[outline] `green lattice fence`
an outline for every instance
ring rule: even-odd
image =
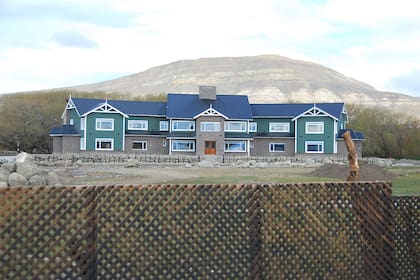
[[[334,183],[261,185],[166,185],[162,186],[44,187],[0,188],[0,279],[297,279],[415,279],[419,272],[419,197],[391,197],[391,187],[388,183],[375,182],[371,183]]]

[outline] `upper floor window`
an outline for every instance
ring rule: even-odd
[[[195,122],[193,121],[172,121],[172,130],[175,131],[194,131],[195,129]]]
[[[231,121],[229,122],[225,122],[225,132],[246,132],[247,130],[247,122]]]
[[[160,130],[161,131],[167,131],[169,130],[169,126],[168,121],[161,121],[159,122]]]
[[[305,131],[306,134],[323,134],[324,132],[324,123],[322,122],[306,122]]]
[[[80,130],[85,130],[85,119],[86,121],[85,117],[81,117],[83,118],[80,118]]]
[[[74,120],[72,117],[69,121],[70,126],[71,125],[74,125]]]
[[[269,132],[290,132],[290,123],[286,122],[270,122],[269,125]]]
[[[250,122],[249,125],[249,132],[257,132],[257,123],[255,122]]]
[[[216,132],[220,131],[220,122],[201,122],[200,125],[200,130],[203,131],[212,132]]]
[[[128,129],[131,130],[148,130],[148,121],[146,120],[128,120]]]
[[[101,118],[97,118],[96,121],[96,130],[113,131],[114,129],[114,119]]]

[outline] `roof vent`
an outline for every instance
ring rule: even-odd
[[[199,86],[199,96],[200,100],[216,100],[216,87],[214,86]]]

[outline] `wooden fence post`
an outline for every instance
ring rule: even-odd
[[[346,131],[343,135],[343,136],[346,146],[348,153],[349,166],[350,170],[350,174],[347,178],[347,181],[357,181],[359,177],[359,169],[357,151],[351,137],[350,131]]]

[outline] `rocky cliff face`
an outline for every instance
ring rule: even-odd
[[[171,92],[176,93],[197,93],[199,85],[213,85],[217,87],[218,93],[239,94],[248,95],[251,103],[304,102],[332,102],[343,101],[347,103],[386,107],[398,111],[420,116],[420,98],[389,92],[381,92],[366,84],[343,75],[331,69],[318,64],[290,59],[285,57],[270,55],[242,57],[206,58],[194,60],[183,60],[152,68],[146,71],[112,80],[94,84],[73,87],[74,90],[115,92],[127,94],[134,97],[149,94],[154,94]]]

